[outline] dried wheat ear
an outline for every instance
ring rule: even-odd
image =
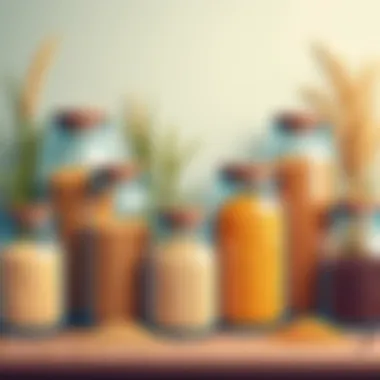
[[[308,87],[301,89],[301,95],[306,102],[313,107],[318,114],[332,126],[341,167],[348,185],[347,196],[366,200],[372,197],[373,190],[370,184],[371,180],[368,174],[374,162],[376,150],[380,141],[380,124],[375,120],[374,109],[376,76],[380,66],[373,64],[364,66],[358,75],[354,75],[345,64],[327,49],[319,45],[314,47],[313,51],[315,59],[325,75],[328,83],[328,88],[324,90]]]
[[[28,69],[21,92],[20,107],[20,112],[24,119],[28,120],[32,120],[35,118],[48,72],[51,66],[58,48],[59,40],[57,37],[47,37],[40,45],[36,52]]]

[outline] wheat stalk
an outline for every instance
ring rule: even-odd
[[[28,69],[21,92],[20,103],[20,112],[24,119],[29,120],[33,120],[36,116],[37,111],[48,72],[50,68],[57,50],[59,39],[56,37],[49,37],[44,40],[39,47],[36,52]]]
[[[134,101],[129,105],[127,107],[125,117],[125,122],[124,135],[126,141],[132,150],[133,155],[138,164],[145,169],[149,170],[153,147],[153,122],[151,114],[147,106],[140,102]]]
[[[182,193],[180,189],[180,182],[186,167],[194,156],[199,147],[198,143],[181,144],[177,127],[170,127],[166,133],[159,135],[154,135],[152,116],[147,107],[141,103],[134,101],[127,109],[125,116],[125,138],[132,150],[134,159],[149,173],[150,178],[149,183],[149,187],[151,198],[151,208],[170,207],[186,201],[187,195]]]
[[[330,85],[336,96],[336,99],[342,107],[347,107],[351,104],[352,96],[352,78],[349,71],[337,56],[333,55],[332,52],[320,44],[315,44],[311,47],[316,61],[317,61],[327,77],[330,83]]]
[[[332,125],[343,169],[349,182],[349,193],[364,198],[368,198],[370,191],[367,185],[367,171],[373,161],[377,144],[377,135],[378,131],[375,127],[373,102],[374,98],[374,77],[377,72],[377,65],[367,65],[355,78],[342,62],[342,61],[321,45],[316,45],[313,50],[317,62],[322,69],[329,82],[332,97],[318,90],[307,88],[301,92],[304,99],[321,115]]]
[[[58,45],[58,39],[55,37],[49,37],[42,42],[34,56],[28,69],[23,83],[19,87],[17,93],[12,93],[14,105],[13,110],[15,114],[14,119],[17,128],[16,132],[16,140],[18,155],[19,155],[16,170],[13,172],[11,180],[11,192],[10,196],[13,203],[22,203],[30,201],[34,194],[35,177],[37,165],[37,159],[39,151],[39,144],[41,140],[42,129],[37,127],[36,116],[43,87],[47,76],[47,72],[51,64],[53,57]]]

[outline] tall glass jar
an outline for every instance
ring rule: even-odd
[[[222,318],[228,325],[241,326],[270,326],[280,322],[286,314],[286,273],[284,251],[282,210],[281,205],[277,200],[274,186],[272,181],[269,167],[263,164],[236,163],[225,166],[221,174],[223,183],[229,194],[221,206],[216,221],[216,241],[221,268]]]
[[[71,323],[78,325],[88,325],[137,319],[139,308],[140,292],[139,273],[147,239],[147,227],[143,214],[142,201],[144,189],[139,180],[140,173],[136,165],[128,162],[122,165],[109,166],[93,171],[88,188],[89,189],[86,220],[73,236],[72,244],[67,252],[69,272],[69,292]],[[114,186],[114,191],[119,190],[116,183],[123,183],[123,208],[119,209],[116,199],[111,213],[104,214],[94,213],[94,207],[90,206],[93,198],[97,199],[103,192],[107,192]],[[140,184],[139,205],[136,204],[138,183]],[[128,184],[133,191],[129,193]]]
[[[326,315],[341,323],[362,326],[379,325],[380,319],[380,207],[372,202],[367,203],[349,200],[338,203],[330,210],[325,224],[326,232],[322,253],[324,257],[322,277],[319,282],[324,285],[321,289],[320,295],[322,310]]]
[[[44,204],[34,204],[15,208],[10,211],[13,236],[13,241],[4,247],[0,256],[1,282],[0,292],[1,296],[1,314],[2,322],[6,332],[35,335],[55,331],[61,327],[64,322],[65,301],[64,290],[64,266],[62,253],[59,245],[56,240],[50,212],[48,207]]]
[[[201,336],[212,331],[216,323],[218,312],[217,279],[217,267],[213,250],[205,241],[202,219],[202,214],[199,209],[189,208],[177,208],[179,209],[164,210],[159,214],[155,230],[156,244],[149,258],[150,278],[149,309],[150,321],[157,331],[171,335],[181,337]]]
[[[305,313],[312,312],[316,305],[318,256],[318,252],[321,236],[320,221],[323,214],[330,205],[333,192],[333,156],[332,145],[327,132],[327,127],[321,124],[313,115],[295,112],[281,114],[276,121],[276,126],[281,143],[278,160],[281,185],[281,194],[285,209],[287,221],[289,242],[288,247],[290,257],[290,302],[293,313]]]

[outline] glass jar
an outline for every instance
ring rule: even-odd
[[[285,210],[288,230],[288,245],[290,264],[290,304],[294,313],[305,313],[312,312],[316,306],[318,255],[318,249],[321,237],[320,221],[321,217],[331,202],[334,175],[333,170],[333,149],[327,127],[318,122],[315,116],[304,113],[294,112],[281,114],[276,121],[276,127],[281,141],[278,158],[278,165],[281,187],[281,195]]]
[[[73,234],[85,221],[90,191],[90,182],[93,174],[96,170],[88,170],[78,167],[79,168],[62,169],[52,176],[51,187],[51,194],[54,210],[57,216],[60,235],[64,242],[68,244]],[[97,216],[108,214],[112,211],[113,198],[109,192],[99,192],[98,195],[91,198],[93,206],[92,210]]]
[[[56,241],[50,212],[47,206],[43,204],[35,204],[15,208],[10,212],[14,240],[4,247],[0,256],[1,282],[0,292],[1,296],[1,314],[3,326],[6,332],[29,335],[42,334],[55,331],[63,325],[64,321],[65,300],[64,291],[64,267],[62,253],[60,248]]]
[[[95,168],[106,164],[121,163],[125,158],[125,149],[123,141],[116,127],[111,124],[108,119],[106,114],[101,110],[93,108],[76,108],[59,111],[53,118],[50,128],[47,128],[42,147],[38,168],[38,177],[39,191],[45,193],[49,187],[51,176],[56,172],[63,168],[66,170],[72,169],[77,170],[79,167],[83,169]]]
[[[155,224],[155,244],[149,258],[150,281],[149,286],[149,318],[152,325],[157,331],[174,336],[183,337],[200,336],[212,332],[217,319],[217,268],[214,253],[205,240],[206,236],[203,229],[203,218],[200,210],[193,208],[177,208],[179,209],[164,210],[160,213]]]
[[[280,322],[285,317],[286,309],[286,273],[283,240],[283,225],[281,204],[277,201],[275,187],[271,179],[270,168],[263,164],[237,163],[228,165],[222,170],[221,175],[224,186],[230,193],[221,206],[216,221],[216,240],[221,269],[222,316],[225,323],[236,326],[270,326]]]
[[[328,214],[325,239],[322,249],[323,259],[321,263],[320,278],[320,307],[322,312],[336,321],[346,324],[354,324],[364,326],[380,323],[380,207],[372,203],[366,204],[362,202],[346,201],[334,206]]]
[[[88,209],[91,208],[91,218],[113,213],[113,195],[111,191],[101,191],[89,197],[93,172],[107,164],[121,161],[124,156],[124,148],[115,128],[109,123],[104,112],[96,109],[68,109],[57,113],[52,123],[52,127],[47,130],[47,134],[43,146],[39,168],[38,179],[39,189],[43,196],[47,191],[51,197],[58,224],[60,236],[66,252],[75,252],[73,245],[78,244],[73,239],[78,230],[82,228],[88,217]]]
[[[90,193],[86,220],[73,235],[72,243],[67,252],[69,275],[69,292],[71,323],[75,325],[86,325],[138,319],[140,294],[139,274],[147,240],[147,227],[143,213],[142,203],[139,211],[136,202],[136,194],[138,187],[140,173],[134,164],[130,163],[116,166],[109,166],[93,171],[89,184]],[[92,198],[98,199],[103,192],[119,190],[115,182],[123,184],[123,208],[119,210],[118,205],[115,201],[111,213],[102,214],[96,213],[90,202]],[[145,188],[140,187],[141,198]],[[128,191],[128,183],[133,191]],[[95,202],[95,211],[97,206]]]

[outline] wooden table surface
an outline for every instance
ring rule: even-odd
[[[69,331],[54,337],[40,339],[0,338],[0,369],[10,370],[24,368],[30,370],[41,368],[55,370],[69,368],[83,369],[88,368],[94,370],[111,368],[115,369],[148,368],[153,370],[161,368],[204,368],[233,369],[245,367],[255,369],[272,369],[281,370],[294,369],[319,371],[326,369],[343,368],[353,370],[380,370],[380,339],[371,340],[368,336],[352,335],[347,337],[344,343],[325,344],[283,343],[271,340],[264,334],[237,332],[220,333],[201,340],[183,341],[159,338],[138,325],[109,326],[87,331]]]

